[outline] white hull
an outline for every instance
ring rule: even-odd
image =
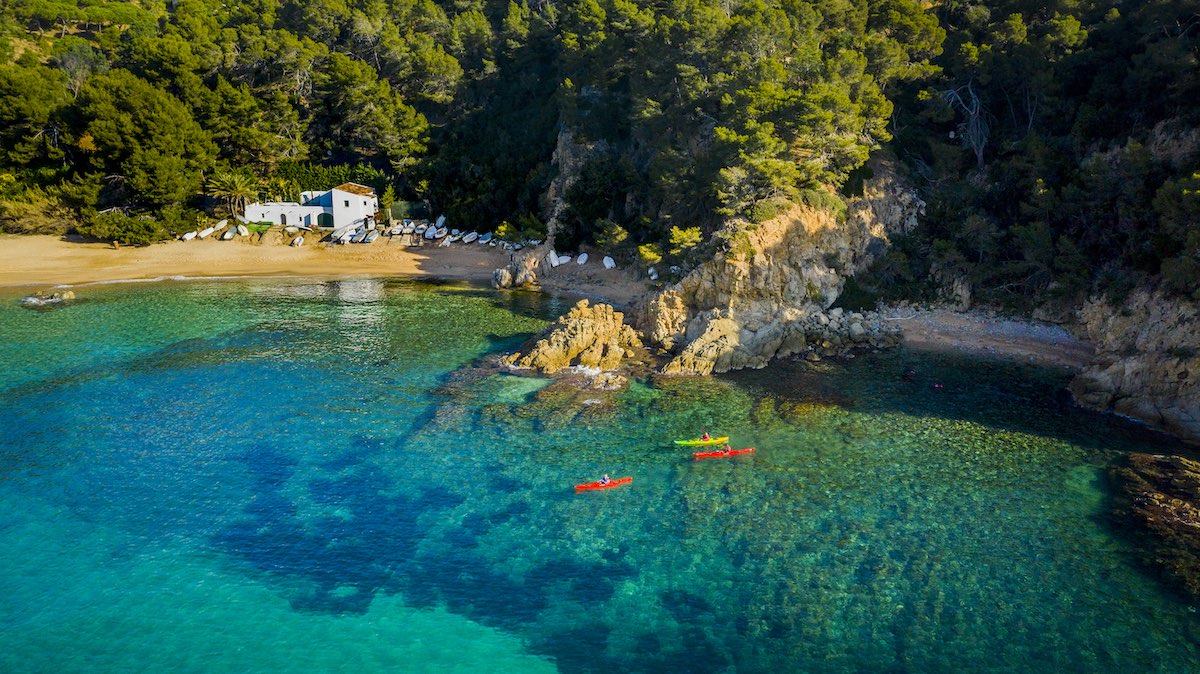
[[[238,224],[236,230],[237,228],[237,233],[241,236],[248,236],[249,232],[248,228],[243,224]]]
[[[189,241],[197,237],[198,231],[192,231],[184,234],[180,239],[184,241]]]
[[[615,260],[609,256],[605,256],[602,261],[603,265],[606,269],[614,269],[616,266]]]
[[[582,265],[586,264],[589,258],[588,253],[581,253],[578,257],[576,261],[578,265]]]
[[[479,238],[479,234],[476,232],[469,232],[461,238],[464,244],[468,244],[474,242]]]
[[[299,236],[291,242],[291,246],[295,247],[299,247],[303,245],[304,241],[304,236]]]
[[[202,239],[206,238],[213,233],[217,229],[214,227],[207,227],[207,228],[200,230],[197,235],[197,238]]]

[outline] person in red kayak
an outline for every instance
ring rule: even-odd
[[[601,479],[599,482],[602,485],[606,485],[611,484],[612,481],[608,474],[605,474]]]
[[[723,452],[725,456],[729,456],[731,455],[733,450],[730,444],[726,443],[723,449]]]

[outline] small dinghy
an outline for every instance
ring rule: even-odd
[[[576,261],[578,265],[584,265],[588,262],[589,257],[588,253],[581,253],[578,257]]]
[[[364,229],[359,229],[350,239],[351,243],[362,243],[365,239],[369,233]]]
[[[283,229],[287,233],[295,233],[299,231],[299,228],[295,226],[288,226]]]
[[[603,265],[606,269],[613,269],[617,266],[613,258],[609,256],[605,256],[602,261]]]
[[[568,255],[558,256],[558,265],[562,265],[566,264],[570,262],[573,256]]]
[[[437,238],[437,228],[430,226],[424,231],[423,238],[427,240],[432,240]]]
[[[438,217],[435,223],[435,228],[439,229],[439,230],[443,228],[446,218],[444,214]]]
[[[234,238],[235,234],[235,229],[231,228],[225,231],[221,237],[221,240],[230,240]]]
[[[245,224],[237,224],[236,228],[238,235],[243,236],[249,236],[249,231]]]
[[[493,239],[493,232],[487,232],[486,234],[480,235],[478,239],[478,243],[482,245],[491,243]]]
[[[451,236],[455,236],[456,237],[461,236],[461,234],[460,230],[456,229],[451,229],[450,234]]]
[[[290,245],[294,247],[300,247],[304,244],[305,237],[301,235],[297,237],[292,241]]]
[[[440,239],[448,235],[448,229],[445,227],[440,227],[436,230],[434,238]]]
[[[473,231],[465,234],[462,238],[462,243],[467,244],[472,243],[479,239],[479,234]]]
[[[429,225],[425,223],[415,225],[414,231],[416,234],[423,235],[424,232],[428,231]]]
[[[369,244],[374,242],[380,235],[378,230],[370,230],[366,235],[363,242]]]
[[[203,239],[207,237],[216,231],[216,227],[212,227],[210,226],[199,231],[196,238]]]
[[[223,219],[216,223],[215,228],[220,229],[228,225],[228,221],[227,219]]]
[[[181,240],[184,241],[189,241],[197,237],[198,231],[191,231],[182,235]]]

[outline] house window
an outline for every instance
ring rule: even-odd
[[[344,201],[344,206],[348,208],[349,206],[349,201],[347,200]]]

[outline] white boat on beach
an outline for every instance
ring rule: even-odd
[[[228,225],[228,221],[227,219],[223,219],[217,222],[215,226],[218,230]]]
[[[196,238],[202,239],[206,238],[213,233],[217,228],[213,226],[210,226],[199,231]]]
[[[366,229],[358,229],[353,235],[350,240],[351,243],[362,243],[365,239],[368,233]]]
[[[182,241],[189,241],[197,237],[198,231],[191,231],[182,235],[181,238]]]
[[[568,255],[558,256],[558,265],[562,265],[566,264],[570,262],[573,256]]]
[[[249,231],[245,224],[238,224],[236,227],[237,233],[241,236],[249,236]]]
[[[299,247],[303,245],[305,238],[303,235],[297,237],[292,241],[290,245],[294,247]]]
[[[482,245],[491,243],[493,239],[493,232],[488,232],[479,236],[478,243]]]
[[[461,232],[457,229],[453,229],[449,232],[451,236],[460,236]]]
[[[605,256],[602,261],[603,265],[606,269],[614,269],[616,266],[615,260],[610,256]]]
[[[437,236],[437,228],[432,226],[431,226],[424,230],[423,238],[427,240],[434,240]]]
[[[589,257],[588,253],[581,253],[578,257],[576,261],[578,265],[584,265],[588,262]]]
[[[444,214],[438,217],[435,223],[435,227],[439,230],[443,228],[446,218]]]
[[[229,228],[221,235],[221,240],[230,240],[234,238],[235,234],[235,228]]]
[[[379,236],[379,230],[370,230],[367,234],[363,241],[363,243],[369,244],[374,242]]]
[[[479,234],[473,231],[466,233],[462,238],[462,243],[467,244],[474,242],[479,238]]]
[[[289,233],[295,233],[299,231],[299,228],[295,226],[288,226],[284,228],[284,232]]]

